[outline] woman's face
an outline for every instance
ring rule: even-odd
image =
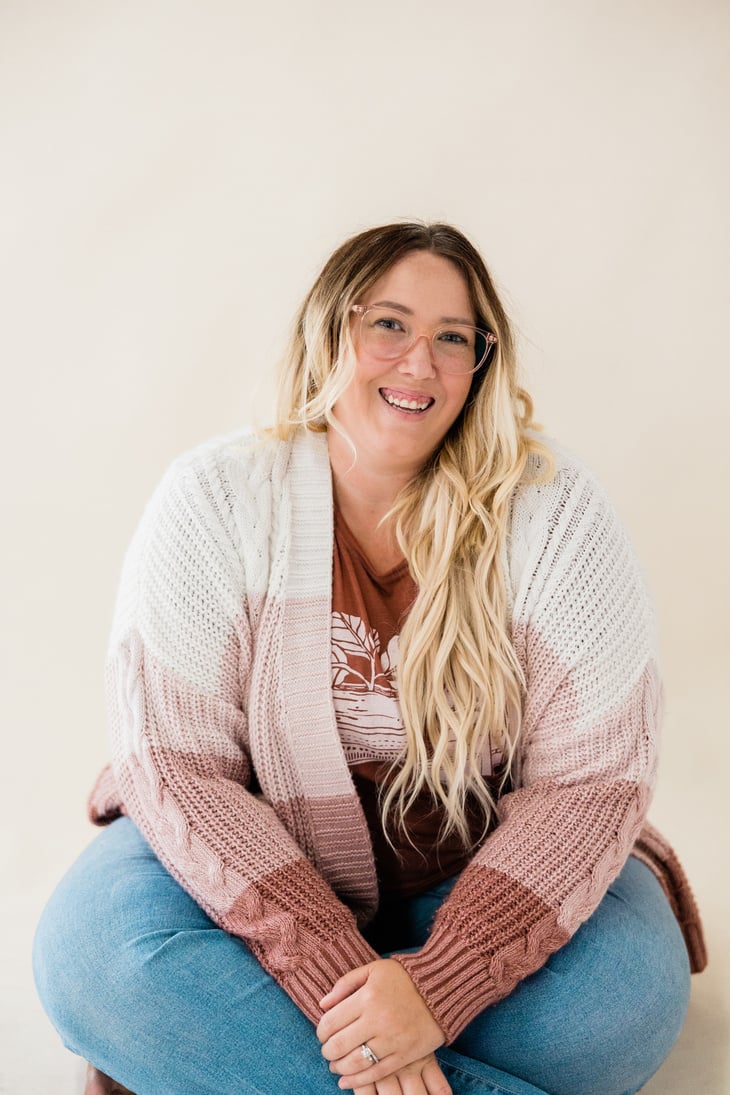
[[[445,258],[426,251],[416,251],[407,255],[382,276],[359,303],[364,305],[385,304],[396,311],[400,310],[416,334],[425,334],[400,358],[385,361],[367,355],[357,344],[357,315],[353,313],[352,328],[357,354],[353,379],[335,405],[335,415],[356,447],[358,468],[411,476],[416,474],[442,441],[462,409],[470,391],[473,374],[457,375],[441,371],[434,365],[430,335],[441,324],[458,320],[473,325],[476,321],[465,279],[457,268]]]

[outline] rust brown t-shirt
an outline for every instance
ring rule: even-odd
[[[368,823],[373,843],[381,896],[411,896],[462,870],[472,854],[454,834],[439,842],[438,835],[445,814],[427,791],[421,793],[405,818],[410,839],[393,824],[388,827],[391,845],[385,837],[378,799],[379,790],[392,764],[402,752],[405,736],[395,684],[399,631],[418,591],[405,561],[383,574],[375,571],[336,507],[333,571],[332,652],[333,698],[341,740]],[[473,802],[469,811],[475,842],[482,829],[481,813]]]

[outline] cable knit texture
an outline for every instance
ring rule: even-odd
[[[134,820],[167,868],[219,926],[242,938],[308,1017],[319,1020],[319,999],[343,973],[378,957],[360,933],[377,908],[377,881],[368,830],[339,738],[331,691],[330,645],[333,532],[332,489],[325,437],[304,433],[292,443],[264,442],[244,433],[211,442],[174,463],[146,509],[125,561],[111,638],[107,674],[113,769],[103,772],[89,802],[92,819],[102,824],[125,812]],[[429,940],[419,952],[399,956],[450,1042],[484,1006],[503,997],[567,940],[595,908],[642,834],[655,775],[660,698],[651,609],[633,553],[602,490],[585,468],[556,449],[557,474],[547,486],[526,482],[515,492],[505,565],[513,642],[525,676],[523,724],[514,789],[499,802],[499,825],[476,853],[439,913]],[[658,835],[647,829],[641,851],[669,891],[683,895],[675,904],[696,969],[705,963],[697,908],[678,864]]]

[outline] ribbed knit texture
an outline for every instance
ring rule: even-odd
[[[368,831],[338,735],[331,693],[332,494],[325,437],[305,433],[293,443],[261,442],[241,434],[204,446],[173,464],[146,510],[125,561],[111,639],[107,674],[114,772],[102,774],[89,807],[101,824],[124,810],[135,821],[167,868],[216,922],[245,942],[307,1015],[319,1019],[318,1000],[343,973],[377,957],[360,933],[377,906],[377,882]],[[474,1015],[544,963],[594,910],[641,834],[655,774],[660,699],[651,610],[634,556],[605,496],[586,469],[557,451],[558,473],[548,486],[523,485],[515,493],[505,566],[514,646],[525,674],[524,719],[514,790],[500,800],[500,823],[465,869],[420,953],[399,956],[450,1042]]]

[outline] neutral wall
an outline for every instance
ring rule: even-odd
[[[364,226],[398,217],[447,218],[464,228],[486,255],[520,332],[526,379],[546,427],[590,462],[609,487],[637,546],[659,606],[667,695],[664,765],[652,815],[680,849],[706,913],[713,966],[696,984],[689,1029],[659,1091],[722,1092],[730,1082],[720,1040],[726,1041],[729,888],[727,884],[728,532],[727,474],[728,358],[725,324],[730,284],[728,119],[730,8],[719,0],[616,2],[501,0],[315,2],[1,0],[0,11],[0,359],[3,379],[2,696],[6,760],[2,767],[2,871],[24,928],[2,960],[27,993],[27,938],[44,896],[90,833],[84,817],[84,796],[106,753],[101,670],[120,560],[142,506],[169,459],[198,440],[268,414],[273,371],[293,311],[322,260],[345,235]],[[12,1065],[12,1052],[3,1063],[27,1092],[51,1090],[44,1078]],[[16,1045],[17,1014],[2,1015],[7,1046]]]

